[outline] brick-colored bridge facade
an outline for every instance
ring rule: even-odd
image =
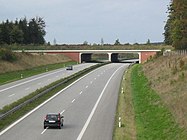
[[[32,53],[37,53],[54,54],[58,54],[60,53],[65,55],[66,56],[67,56],[73,60],[78,62],[81,63],[84,61],[91,60],[91,55],[93,54],[97,54],[101,53],[104,54],[104,53],[108,54],[108,60],[112,62],[115,62],[117,59],[119,53],[135,53],[139,54],[139,63],[143,63],[147,61],[149,58],[154,56],[158,52],[162,50],[25,50],[25,52]],[[17,52],[23,52],[21,51],[14,51]]]

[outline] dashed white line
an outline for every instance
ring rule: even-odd
[[[72,101],[72,104],[75,100],[74,98]]]
[[[83,93],[82,90],[79,94],[81,95]]]
[[[64,109],[60,114],[62,114],[66,111]]]
[[[29,87],[24,90],[29,90],[31,88]]]
[[[43,83],[38,83],[38,85],[41,85]]]
[[[47,126],[47,128],[43,130],[41,134],[44,134],[45,132],[48,128]]]
[[[88,88],[88,86],[85,87]]]
[[[90,81],[90,84],[94,83],[92,82],[94,81]]]
[[[120,68],[124,67],[122,66],[118,68],[112,75],[107,82],[102,91],[98,99],[91,112],[88,118],[81,131],[79,135],[76,140],[81,140],[90,122],[92,118],[99,103],[105,91],[111,80]]]
[[[11,97],[15,95],[16,94],[12,94],[7,97]]]
[[[44,75],[41,76],[27,81],[17,84],[7,88],[0,90],[0,92],[2,92],[13,88],[27,83],[40,79],[47,76],[55,74],[62,71],[62,70],[58,71],[57,71],[53,73],[51,73]]]
[[[96,80],[98,78],[93,78]]]
[[[19,123],[30,115],[34,112],[40,108],[53,99],[60,94],[65,90],[67,89],[82,79],[87,76],[91,73],[94,73],[92,72],[97,71],[95,70],[91,72],[78,79],[72,83],[71,84],[60,91],[58,92],[54,95],[38,106],[32,110],[22,117],[6,128],[0,132],[0,136],[7,132],[7,131]],[[29,81],[22,83],[8,88],[1,90],[0,91],[1,92],[12,88],[23,84],[25,83],[29,83],[27,82]]]

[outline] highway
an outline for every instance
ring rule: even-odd
[[[59,92],[48,100],[33,110],[16,122],[0,133],[0,139],[3,140],[61,140],[112,140],[113,129],[118,95],[120,88],[120,83],[124,72],[128,66],[128,64],[113,63],[103,66],[93,71],[81,78],[76,81],[66,88]],[[61,129],[57,129],[51,128],[43,129],[43,122],[44,118],[47,113],[55,113],[58,112],[64,114],[64,125]]]
[[[45,86],[49,85],[49,84],[58,80],[62,78],[66,77],[84,69],[96,64],[97,63],[86,63],[84,64],[74,65],[73,68],[73,70],[68,70],[67,72],[66,68],[63,68],[51,71],[41,74],[27,78],[14,82],[0,86],[0,109],[4,107],[4,106],[14,102],[23,97]]]

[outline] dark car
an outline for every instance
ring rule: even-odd
[[[73,70],[73,66],[68,66],[67,65],[66,70]]]
[[[46,127],[58,127],[60,130],[63,125],[64,120],[64,116],[63,116],[59,113],[48,113],[45,118],[44,121],[44,129],[46,129]]]

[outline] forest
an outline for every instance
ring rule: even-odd
[[[45,21],[40,17],[36,17],[29,20],[28,21],[26,17],[18,20],[17,18],[15,21],[9,21],[7,18],[7,20],[0,23],[0,44],[9,44],[7,45],[16,44],[25,44],[23,45],[32,44],[44,44],[45,42],[44,36],[46,35],[45,26]]]

